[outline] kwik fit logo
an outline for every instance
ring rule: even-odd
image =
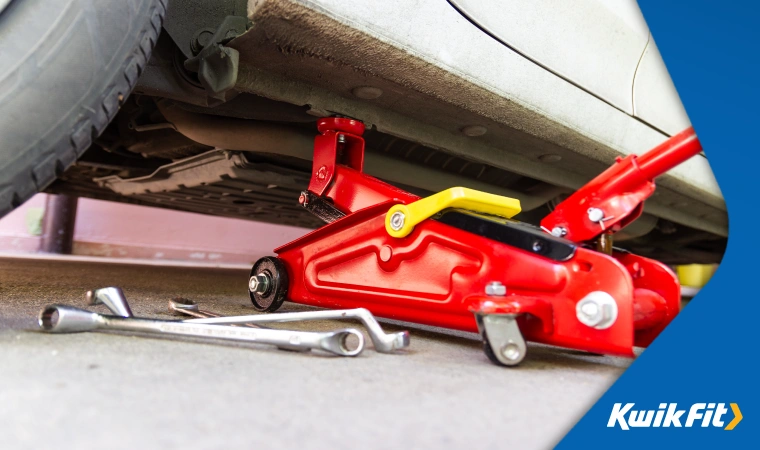
[[[726,415],[729,411],[725,403],[696,403],[685,409],[679,409],[678,403],[660,403],[657,410],[639,410],[633,409],[636,403],[614,403],[608,422],[607,427],[613,428],[619,426],[623,431],[632,428],[673,427],[677,428],[682,427],[688,428],[695,427],[705,428],[709,427],[722,428],[726,430],[733,430],[743,417],[737,403],[730,403],[730,409],[733,414],[733,419],[728,422]]]

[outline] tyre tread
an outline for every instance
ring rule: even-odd
[[[167,0],[156,0],[150,8],[150,19],[145,21],[134,42],[133,47],[125,58],[118,70],[114,71],[111,82],[106,85],[99,95],[93,96],[89,99],[100,99],[94,104],[80,104],[80,118],[71,128],[71,132],[66,136],[62,136],[60,141],[51,145],[49,150],[41,152],[28,167],[11,176],[11,180],[0,192],[0,217],[14,209],[36,193],[45,188],[89,148],[93,140],[99,136],[115,116],[123,102],[135,86],[152,53],[153,46],[157,41],[166,12]]]

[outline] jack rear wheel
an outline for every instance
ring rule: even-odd
[[[265,312],[273,312],[280,308],[286,299],[288,291],[289,281],[287,270],[282,260],[276,257],[263,257],[254,264],[251,271],[249,281],[249,293],[252,303],[257,310]]]

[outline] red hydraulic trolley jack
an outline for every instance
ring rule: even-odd
[[[685,130],[642,156],[628,155],[558,205],[537,227],[510,219],[520,211],[518,200],[458,187],[454,187],[423,199],[363,173],[364,146],[362,122],[344,118],[327,118],[319,120],[310,184],[298,201],[328,224],[275,250],[279,257],[262,257],[253,267],[248,289],[255,308],[274,312],[285,300],[326,308],[366,308],[379,317],[481,333],[485,352],[494,363],[510,366],[519,364],[526,355],[526,340],[596,353],[633,356],[633,346],[647,347],[679,311],[680,285],[674,273],[662,263],[611,247],[611,235],[641,215],[643,203],[655,190],[653,179],[702,150],[692,129]]]

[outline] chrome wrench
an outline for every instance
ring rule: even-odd
[[[405,331],[389,334],[385,333],[380,325],[370,311],[364,308],[342,310],[328,310],[249,315],[243,316],[223,316],[212,318],[184,320],[185,323],[229,325],[234,324],[254,324],[316,320],[341,319],[356,319],[362,321],[377,352],[390,353],[409,346],[410,342],[409,332]]]
[[[117,287],[107,287],[93,290],[90,290],[85,293],[85,297],[88,305],[96,305],[103,304],[115,315],[126,318],[133,317],[133,314],[128,304],[125,296],[121,288]]]
[[[172,312],[191,316],[197,318],[210,318],[225,317],[220,314],[200,309],[197,303],[192,300],[181,298],[176,298],[169,301],[169,310]],[[267,328],[255,324],[248,323],[240,325],[255,328]]]
[[[114,314],[121,317],[129,318],[134,317],[122,288],[117,287],[107,287],[88,291],[86,292],[85,297],[88,305],[104,305]],[[170,302],[170,309],[177,311],[180,309],[190,310],[192,306],[186,306],[178,299]],[[184,301],[195,306],[195,311],[193,315],[196,317],[217,317],[211,313],[199,311],[196,304],[189,300]],[[277,346],[281,349],[291,351],[309,351],[310,349],[297,346],[288,345],[286,346]],[[252,325],[247,325],[252,328],[268,328],[262,326]]]
[[[126,318],[133,317],[133,314],[122,289],[118,287],[107,287],[86,291],[85,296],[87,304],[91,306],[98,305],[104,305],[115,315]],[[194,301],[182,298],[177,298],[169,301],[169,311],[188,315],[199,318],[221,317],[221,315],[205,311],[200,310],[198,306]],[[254,328],[267,328],[252,324],[245,325]]]
[[[38,320],[40,328],[44,331],[54,333],[67,333],[110,330],[127,331],[162,335],[183,336],[249,342],[287,347],[295,347],[321,350],[340,356],[355,356],[361,353],[364,347],[363,334],[353,329],[347,329],[322,333],[266,329],[253,329],[192,323],[177,321],[166,321],[132,317],[128,318],[116,316],[102,315],[66,305],[49,305],[40,312]],[[358,339],[358,345],[353,349],[348,347],[347,339],[352,336]]]
[[[191,300],[182,298],[176,298],[169,301],[169,311],[176,313],[183,314],[198,318],[204,318],[223,317],[222,315],[199,309],[197,303]],[[294,351],[307,351],[310,349],[304,349],[299,347],[289,346],[279,346],[277,347],[283,350]],[[252,328],[267,329],[269,327],[253,324],[244,324],[240,325],[230,325],[233,326],[243,326]]]

